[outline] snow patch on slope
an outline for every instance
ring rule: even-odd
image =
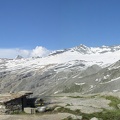
[[[63,69],[65,65],[66,69],[67,68],[74,65],[76,65],[80,64],[75,61],[81,61],[81,66],[82,64],[87,67],[96,64],[102,67],[105,67],[119,60],[120,58],[120,46],[108,47],[109,46],[95,47],[96,48],[91,47],[87,47],[83,45],[77,47],[65,50],[62,51],[62,50],[58,52],[60,54],[57,54],[57,52],[53,55],[47,55],[51,52],[45,48],[44,48],[40,46],[37,47],[31,51],[25,52],[31,56],[43,56],[45,57],[37,58],[24,58],[17,60],[16,59],[10,60],[4,60],[4,64],[1,63],[0,67],[2,68],[3,67],[7,69],[8,70],[13,70],[25,68],[29,68],[29,69],[33,68],[38,69],[46,66],[47,65],[53,65],[63,64]]]

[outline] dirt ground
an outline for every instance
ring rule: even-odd
[[[79,110],[83,113],[89,114],[98,112],[102,112],[104,109],[109,110],[115,109],[112,107],[108,105],[111,103],[111,100],[109,100],[101,96],[112,96],[119,97],[120,99],[120,93],[103,93],[101,94],[95,94],[85,95],[75,94],[61,94],[57,96],[52,96],[50,101],[52,102],[46,107],[50,108],[56,106],[56,105],[59,106],[66,108],[67,108],[73,111],[78,110]],[[32,115],[30,114],[14,115],[0,115],[0,120],[61,120],[70,116],[75,119],[79,118],[82,119],[82,115],[76,116],[72,114],[68,113],[58,113],[56,112],[52,113],[52,111],[50,115],[50,113],[42,114],[36,114]],[[54,109],[55,112],[59,107]]]
[[[55,114],[41,115],[0,115],[0,120],[60,120],[68,117],[69,116],[74,116],[74,115],[67,113],[57,113],[59,114]]]

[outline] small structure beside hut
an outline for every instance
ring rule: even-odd
[[[29,95],[34,94],[30,91],[21,91],[17,93],[12,93],[0,94],[0,114],[8,114],[16,112],[20,112],[24,110],[25,107],[27,107],[27,97],[29,97]]]

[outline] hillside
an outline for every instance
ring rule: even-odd
[[[120,69],[120,46],[112,46],[92,47],[88,47],[84,45],[81,45],[76,47],[62,50],[53,51],[46,57],[38,58],[40,57],[32,58],[24,58],[20,57],[20,59],[0,59],[0,91],[1,93],[6,92],[15,92],[23,90],[29,90],[33,91],[34,95],[35,96],[48,95],[60,93],[71,93],[78,92],[83,94],[90,93],[97,93],[105,91],[114,92],[119,92],[120,78],[120,73],[119,75]]]

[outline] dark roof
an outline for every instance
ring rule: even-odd
[[[23,96],[27,96],[31,94],[33,94],[33,92],[29,91],[19,91],[21,92],[13,93],[8,93],[0,94],[0,103],[5,103],[12,100],[23,97]]]

